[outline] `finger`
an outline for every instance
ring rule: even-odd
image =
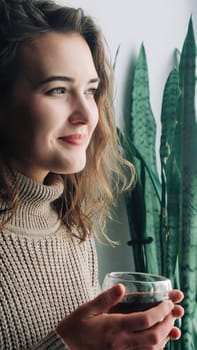
[[[146,346],[150,348],[158,349],[162,349],[165,345],[169,339],[169,334],[171,331],[173,327],[174,323],[174,319],[170,313],[163,321],[148,329],[139,332],[135,332],[127,336],[127,341],[126,345],[132,344],[136,349],[143,347],[141,346]]]
[[[80,307],[80,312],[83,316],[93,316],[105,313],[114,305],[118,303],[123,297],[125,292],[125,289],[123,285],[119,284],[118,284],[105,291],[96,297],[96,298]]]
[[[175,305],[174,309],[172,311],[172,315],[176,318],[178,318],[183,317],[184,313],[184,311],[183,307],[179,305]]]
[[[169,292],[169,297],[174,303],[178,303],[182,301],[184,297],[184,295],[182,291],[178,290],[173,290]]]
[[[170,339],[165,339],[167,340],[162,341],[162,343],[155,347],[156,346],[152,347],[154,346],[149,347],[151,346],[146,347],[148,346],[144,345],[146,346],[141,346],[134,349],[137,350],[149,350],[154,348],[156,350],[164,350],[166,349],[166,345],[169,340]],[[130,349],[129,347],[128,349]]]
[[[172,340],[178,340],[181,336],[181,332],[179,328],[175,327],[173,327],[169,334],[169,338]]]
[[[157,306],[143,312],[139,312],[126,315],[122,318],[121,324],[122,328],[125,332],[138,331],[144,330],[148,329],[152,327],[162,320],[165,319],[168,314],[173,310],[174,306],[174,305],[170,300],[166,300],[168,301],[163,302]]]

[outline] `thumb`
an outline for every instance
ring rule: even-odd
[[[125,288],[122,284],[118,284],[103,292],[94,299],[84,305],[82,306],[84,306],[86,310],[83,309],[83,313],[85,310],[87,316],[93,316],[105,313],[114,305],[118,303],[123,297],[125,292]]]

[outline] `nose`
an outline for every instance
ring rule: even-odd
[[[69,120],[72,124],[91,124],[97,122],[98,116],[98,111],[96,103],[93,97],[88,96],[88,98],[84,93],[83,95],[77,96],[72,102],[72,111]]]

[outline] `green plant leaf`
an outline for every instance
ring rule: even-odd
[[[113,71],[115,71],[117,62],[117,60],[119,53],[120,49],[120,45],[119,45],[116,50],[115,55],[115,56],[114,60],[113,65],[112,69],[113,67]]]
[[[179,129],[179,133],[180,147],[177,151],[178,164],[181,172],[181,215],[180,219],[181,225],[181,242],[179,250],[180,260],[180,266],[181,276],[180,274],[181,286],[184,291],[185,297],[183,304],[185,308],[185,315],[183,319],[182,330],[182,344],[183,348],[192,349],[196,349],[197,345],[193,341],[197,336],[196,329],[194,329],[192,320],[196,312],[197,276],[197,260],[196,256],[197,248],[197,159],[196,155],[197,145],[197,129],[195,105],[195,74],[196,52],[196,47],[194,35],[192,19],[190,19],[188,30],[184,43],[181,55],[180,66],[180,79],[182,91],[182,100],[180,117],[178,121]]]
[[[149,81],[148,74],[148,69],[145,49],[142,44],[136,64],[134,75],[131,104],[130,132],[129,139],[132,144],[139,159],[143,159],[143,163],[146,167],[141,167],[141,161],[135,163],[140,183],[144,193],[144,197],[146,200],[146,227],[143,239],[145,240],[152,236],[153,242],[144,246],[144,249],[146,257],[146,263],[145,265],[148,272],[159,273],[161,267],[160,256],[157,252],[157,245],[160,244],[159,235],[159,221],[160,209],[159,200],[157,196],[158,192],[154,193],[158,186],[154,186],[152,185],[159,182],[156,163],[155,149],[156,129],[156,125],[150,103]],[[146,171],[151,168],[151,171]],[[141,170],[145,169],[144,172]],[[155,180],[157,177],[158,181]]]
[[[173,69],[169,75],[164,89],[164,93],[162,101],[161,123],[162,127],[161,133],[160,150],[160,156],[162,163],[166,163],[169,156],[172,151],[172,149],[174,142],[175,131],[177,115],[177,102],[180,94],[179,81],[179,74],[177,70]]]
[[[143,157],[139,151],[128,137],[118,128],[117,127],[117,131],[120,141],[121,144],[126,153],[126,156],[128,160],[133,161],[135,162],[135,158],[139,159],[140,161],[143,165],[149,176],[156,195],[159,202],[161,203],[161,184],[157,175],[157,174],[154,173]]]
[[[132,104],[130,126],[131,130],[130,133],[132,142],[142,155],[147,164],[148,163],[153,172],[157,174],[156,158],[155,153],[155,148],[156,126],[155,120],[152,111],[150,103],[149,80],[148,73],[148,69],[145,49],[142,44],[140,51],[138,59],[136,65],[134,76],[132,96]]]
[[[175,134],[177,119],[177,104],[180,96],[179,79],[179,72],[174,68],[170,73],[165,84],[162,102],[161,123],[160,155],[161,163],[162,189],[161,214],[160,238],[161,246],[162,273],[170,277],[172,281],[174,280],[175,270],[177,261],[179,236],[179,212],[177,216],[177,202],[179,191],[179,186],[177,187],[178,176],[176,176],[176,161],[174,157],[174,150]]]

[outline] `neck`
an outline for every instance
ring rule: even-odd
[[[15,212],[8,223],[6,229],[26,236],[35,237],[41,237],[53,234],[56,229],[61,225],[61,221],[58,216],[55,206],[55,201],[61,197],[64,188],[62,178],[58,175],[51,175],[47,185],[38,183],[20,173],[15,173],[14,185],[17,189],[18,197],[18,204]],[[8,212],[6,210],[4,214],[8,216]]]

